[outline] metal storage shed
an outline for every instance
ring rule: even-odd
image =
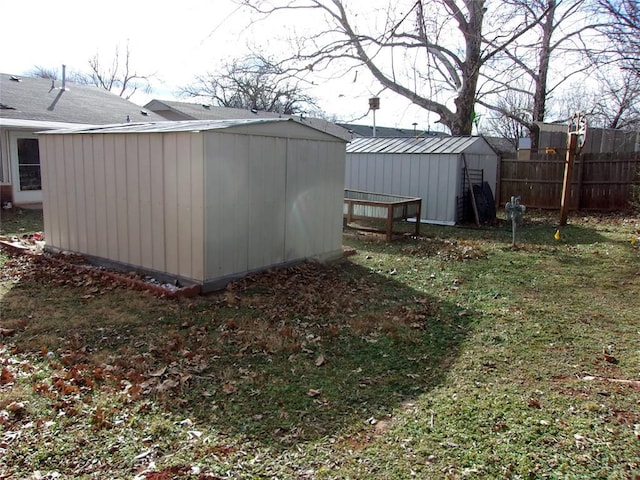
[[[249,120],[193,121],[126,124],[80,129],[59,130],[41,133],[44,223],[48,250],[78,252],[100,263],[146,272],[160,278],[179,279],[186,284],[201,284],[204,291],[223,287],[228,281],[252,272],[309,258],[326,260],[342,256],[342,210],[346,141],[293,120],[273,118]]]
[[[347,147],[345,188],[349,189],[422,198],[422,208],[421,221],[435,224],[454,225],[461,220],[465,198],[469,189],[469,183],[476,184],[488,183],[495,195],[498,163],[498,155],[484,138],[480,137],[457,137],[398,138],[356,138]],[[465,164],[468,169],[469,176],[465,170]]]

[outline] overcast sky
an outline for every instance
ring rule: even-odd
[[[111,0],[105,3],[83,0],[22,0],[2,2],[2,26],[0,30],[0,73],[23,74],[36,66],[59,69],[65,63],[68,70],[88,71],[88,60],[98,52],[105,60],[112,58],[117,45],[123,50],[129,42],[132,64],[138,73],[156,73],[152,94],[131,98],[142,105],[152,98],[175,99],[179,87],[188,84],[198,75],[213,71],[226,60],[245,55],[250,45],[267,52],[276,45],[280,30],[277,24],[263,21],[252,25],[251,17],[231,0]],[[368,98],[379,92],[379,87],[361,71],[357,82],[347,79],[319,85],[308,93],[318,98],[320,106],[328,116],[335,116],[340,120],[370,125],[373,117],[368,113]],[[380,95],[381,107],[376,116],[377,125],[411,128],[416,121],[420,130],[428,128],[430,120],[426,112],[387,92]],[[290,23],[305,21],[297,18]]]

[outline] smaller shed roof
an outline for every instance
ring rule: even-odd
[[[402,154],[436,154],[440,153],[451,154],[458,154],[466,151],[478,142],[488,143],[482,137],[460,136],[445,136],[447,137],[387,138],[357,138],[352,140],[347,146],[347,153],[379,153]]]

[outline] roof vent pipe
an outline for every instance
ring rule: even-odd
[[[63,64],[62,67],[62,83],[61,90],[65,91],[66,89],[66,65]]]

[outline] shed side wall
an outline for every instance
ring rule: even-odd
[[[459,154],[432,154],[428,155],[414,154],[353,153],[347,154],[345,188],[423,198],[421,220],[442,223],[454,223],[456,219],[456,199],[458,178]]]
[[[203,281],[204,248],[202,235],[204,231],[202,135],[190,133],[179,133],[169,135],[147,134],[47,135],[41,137],[45,228],[47,245],[55,249],[72,251],[100,258],[107,261],[197,281]],[[192,207],[192,202],[197,202],[200,206]]]
[[[285,259],[289,261],[311,257],[330,255],[335,252],[341,250],[342,232],[342,215],[344,192],[345,146],[340,142],[320,142],[297,139],[289,139],[287,148],[286,197],[286,230]]]
[[[211,281],[310,257],[327,257],[341,251],[342,229],[342,203],[344,184],[344,166],[345,148],[342,142],[311,139],[295,139],[276,136],[251,135],[215,132],[207,132],[205,142],[206,216],[206,279]]]

